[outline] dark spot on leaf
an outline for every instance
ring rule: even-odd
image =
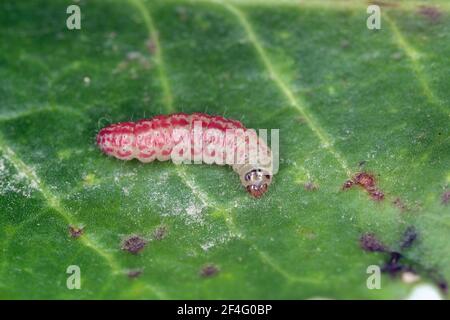
[[[422,16],[429,20],[430,22],[437,23],[440,19],[442,15],[441,11],[437,8],[435,7],[422,5],[422,6],[419,7],[418,13]]]
[[[401,244],[401,248],[404,249],[411,247],[412,244],[414,243],[418,236],[416,229],[412,226],[409,226],[404,233],[403,238]]]
[[[447,293],[448,289],[448,284],[446,280],[441,277],[441,279],[437,281],[437,284],[440,289],[445,293]]]
[[[408,261],[402,262],[405,258],[401,254],[397,252],[391,252],[390,257],[388,261],[381,269],[382,272],[387,273],[392,277],[395,277],[406,272],[409,272],[415,275],[423,274],[436,284],[445,294],[448,288],[447,281],[438,273],[434,270],[427,269],[417,264],[413,266],[414,262]]]
[[[308,182],[304,184],[304,186],[305,190],[310,191],[316,191],[318,188],[318,186],[312,182]]]
[[[71,225],[69,227],[69,233],[72,238],[79,238],[84,232],[84,227],[78,227]]]
[[[450,191],[446,191],[442,194],[441,198],[443,206],[444,205],[448,205],[448,204],[450,200]]]
[[[392,276],[396,276],[399,272],[409,271],[413,271],[408,267],[408,268],[405,266],[399,263],[399,262],[402,257],[401,253],[395,252],[390,252],[390,257],[388,261],[381,269],[381,271],[387,273]]]
[[[136,235],[133,235],[123,240],[122,245],[122,249],[131,253],[136,254],[143,250],[147,243],[148,242],[144,239]]]
[[[366,163],[366,162],[367,161],[363,160],[358,163],[358,164],[360,168],[364,166]]]
[[[374,252],[384,252],[389,255],[387,262],[382,266],[381,271],[388,274],[393,277],[407,273],[410,273],[416,276],[422,275],[427,277],[431,280],[446,294],[448,287],[446,279],[438,272],[436,270],[425,267],[416,261],[405,258],[402,252],[394,251],[388,249],[371,233],[366,233],[361,236],[360,241],[360,245],[364,250]],[[411,247],[416,240],[418,236],[416,229],[412,226],[407,228],[403,235],[403,237],[400,246],[402,250]]]
[[[201,268],[200,275],[201,277],[208,278],[215,276],[219,271],[218,267],[212,264],[209,264]]]
[[[142,269],[132,269],[127,271],[127,276],[132,279],[137,278],[142,275],[143,271]]]
[[[161,227],[157,227],[153,233],[153,238],[156,240],[161,240],[165,238],[167,234],[167,227],[165,226],[159,226]]]
[[[366,251],[373,252],[384,252],[386,251],[386,247],[381,243],[373,233],[366,233],[361,236],[359,241],[360,243],[361,248]]]
[[[351,180],[347,180],[343,185],[342,190],[350,189],[354,185],[358,185],[367,191],[373,200],[380,201],[384,199],[384,193],[376,187],[376,183],[375,179],[373,175],[366,172],[360,172],[355,175]]]
[[[361,172],[356,175],[355,176],[353,180],[355,183],[363,187],[364,189],[369,190],[373,189],[375,186],[375,181],[374,176],[365,172]]]

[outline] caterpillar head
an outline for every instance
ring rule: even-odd
[[[267,191],[272,179],[272,174],[266,170],[257,168],[259,169],[254,169],[245,174],[246,189],[254,198],[259,198]]]

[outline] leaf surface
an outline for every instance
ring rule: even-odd
[[[422,280],[442,286],[450,276],[450,211],[445,197],[450,180],[449,113],[450,7],[444,2],[426,1],[428,7],[437,8],[434,14],[424,11],[421,2],[392,1],[382,8],[382,29],[374,32],[366,28],[366,4],[358,1],[181,1],[80,1],[82,30],[66,30],[66,1],[1,1],[0,15],[0,298],[176,298],[181,299],[210,298],[405,298],[413,286],[383,273],[380,290],[367,290],[368,265],[385,265],[390,254],[365,252],[360,245],[361,235],[372,234],[390,250],[402,252],[404,263],[412,267]],[[259,200],[250,199],[229,167],[125,162],[103,156],[95,145],[95,135],[104,125],[178,111],[211,113],[240,120],[249,128],[280,129],[280,169],[267,195]],[[363,188],[356,186],[343,192],[344,182],[360,171],[372,173],[386,198],[374,202]],[[79,265],[81,272],[81,290],[69,290],[66,285],[69,265]],[[134,234],[148,243],[137,255],[123,250],[123,241]],[[407,250],[400,246],[407,228],[418,237]],[[77,238],[70,235],[68,227],[83,228],[83,234]]]

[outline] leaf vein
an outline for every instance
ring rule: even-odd
[[[52,193],[50,189],[46,185],[28,165],[22,161],[19,157],[7,144],[2,136],[0,136],[0,148],[4,153],[4,157],[15,167],[17,171],[25,176],[37,189],[43,196],[48,206],[52,209],[69,224],[78,225],[77,221],[74,220],[61,203],[58,197]],[[107,262],[114,274],[118,273],[120,269],[113,256],[107,252],[87,235],[83,235],[79,240],[83,245],[91,249],[104,259]]]
[[[328,134],[316,121],[310,113],[307,110],[301,98],[295,96],[291,89],[289,87],[280,77],[266,52],[263,48],[260,41],[257,37],[250,23],[242,11],[227,3],[220,1],[214,1],[222,5],[238,19],[245,31],[248,38],[254,47],[259,57],[273,80],[293,108],[299,112],[311,130],[317,137],[325,148],[329,151],[345,171],[349,177],[351,173],[346,161],[340,153],[333,147],[333,143]]]
[[[450,116],[448,110],[443,109],[439,100],[431,89],[426,77],[423,72],[423,67],[420,63],[419,58],[420,55],[416,49],[409,44],[394,20],[385,12],[384,17],[388,23],[393,33],[393,38],[397,44],[399,48],[403,50],[408,58],[410,62],[411,67],[416,76],[421,87],[423,93],[430,103],[431,104],[437,107],[448,116]]]

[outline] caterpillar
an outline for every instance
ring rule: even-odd
[[[187,162],[193,159],[195,163],[202,163],[223,165],[228,163],[239,176],[241,183],[250,195],[258,199],[267,191],[273,176],[271,151],[264,140],[256,134],[255,130],[245,128],[240,121],[201,113],[175,113],[168,115],[159,115],[149,119],[143,119],[136,122],[124,122],[113,124],[101,129],[96,136],[97,144],[103,153],[122,160],[128,160],[137,159],[142,162],[147,163],[155,160],[164,161],[171,160],[175,163]]]

